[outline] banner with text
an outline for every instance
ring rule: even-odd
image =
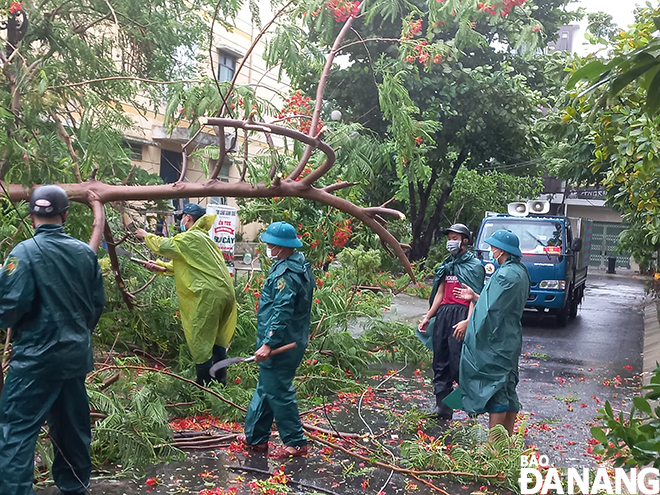
[[[209,232],[210,237],[218,246],[223,255],[225,262],[230,273],[233,277],[234,269],[234,259],[235,237],[237,218],[237,208],[223,205],[208,205],[206,208],[208,214],[215,214],[216,218]]]

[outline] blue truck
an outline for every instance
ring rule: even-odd
[[[548,212],[549,204],[539,201],[524,203],[513,203],[509,205],[508,214],[488,213],[482,223],[475,245],[475,254],[483,263],[488,278],[498,267],[497,261],[490,259],[489,245],[483,242],[498,229],[508,229],[518,236],[523,256],[522,260],[528,269],[531,280],[531,289],[526,308],[544,314],[551,314],[555,316],[557,326],[564,327],[569,319],[577,316],[579,306],[584,298],[591,243],[592,220],[534,213],[535,211]]]

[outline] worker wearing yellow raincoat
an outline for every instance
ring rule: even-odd
[[[147,247],[155,253],[171,259],[170,263],[159,261],[146,267],[154,271],[158,265],[167,269],[163,274],[174,275],[183,329],[191,354],[196,365],[197,383],[207,384],[213,379],[208,372],[213,363],[226,358],[226,350],[234,334],[237,318],[234,287],[222,255],[216,244],[212,241],[208,233],[215,219],[215,215],[206,215],[206,210],[198,204],[188,203],[184,208],[181,223],[181,233],[171,238],[164,238],[139,229],[135,234],[140,238],[144,239]],[[226,369],[222,369],[215,378],[224,384],[226,380]]]

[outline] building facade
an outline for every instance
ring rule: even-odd
[[[132,163],[152,173],[160,176],[166,184],[179,180],[182,164],[182,145],[190,139],[189,129],[183,125],[170,132],[164,127],[162,111],[157,115],[153,113],[144,114],[127,105],[125,111],[134,118],[135,129],[126,133],[125,142],[132,152]],[[237,17],[233,29],[229,32],[216,23],[213,39],[213,63],[202,64],[199,69],[201,74],[211,76],[212,66],[219,81],[231,81],[260,30],[252,22],[249,8],[245,5]],[[290,91],[288,83],[278,81],[278,70],[267,70],[263,55],[268,35],[262,38],[248,57],[236,81],[236,85],[248,85],[254,87],[258,97],[279,105]],[[243,150],[244,142],[241,133],[237,137],[233,132],[224,137],[229,156],[223,165],[218,180],[232,182],[240,180],[239,159],[231,151]],[[174,211],[163,216],[143,209],[145,223],[148,216],[160,216],[160,222],[171,224],[175,221],[172,213],[179,212],[187,201],[205,204],[225,204],[236,207],[235,198],[213,197],[209,198],[187,198],[173,201]],[[201,133],[188,149],[188,155],[197,148],[218,144],[218,137],[211,128]],[[205,173],[199,160],[190,160],[185,180],[191,182],[201,182],[206,180]],[[247,155],[252,156],[265,152],[268,146],[262,133],[249,138]],[[237,232],[238,239],[251,240],[255,238],[261,226],[254,224],[241,226],[239,221]],[[265,5],[261,12],[270,12],[269,5]],[[275,145],[281,144],[274,135]],[[214,163],[209,163],[209,169],[213,168]]]

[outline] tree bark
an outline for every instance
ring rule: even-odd
[[[428,222],[425,221],[428,206],[432,204],[431,197],[433,186],[438,177],[436,171],[434,170],[426,188],[421,184],[418,185],[419,197],[419,208],[417,212],[418,217],[412,222],[412,233],[413,237],[412,248],[409,256],[411,261],[417,261],[428,256],[431,244],[434,238],[442,219],[444,208],[452,192],[455,178],[460,168],[465,162],[469,153],[468,149],[463,149],[452,166],[449,176],[449,184],[441,193],[436,203],[432,214]],[[409,187],[410,191],[415,187]]]

